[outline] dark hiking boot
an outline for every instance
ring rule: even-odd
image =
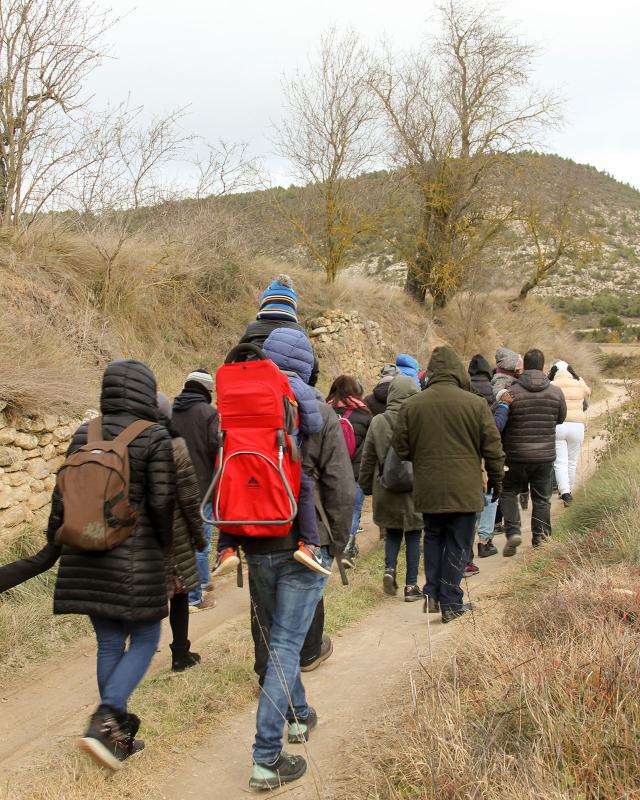
[[[504,523],[495,523],[493,534],[497,535],[505,533],[505,528]]]
[[[424,601],[423,608],[423,613],[440,613],[440,606],[439,601],[433,598],[427,596]]]
[[[567,507],[573,502],[573,498],[571,493],[565,493],[561,495],[561,499],[563,502],[565,507]]]
[[[124,761],[129,758],[141,752],[145,746],[144,740],[136,738],[141,722],[138,716],[130,713],[126,715],[127,719],[124,726],[125,730],[125,738],[119,742],[116,752],[116,756],[120,761]]]
[[[523,493],[519,495],[519,503],[521,507],[524,511],[528,509],[529,501],[529,494],[527,493]]]
[[[320,653],[317,658],[307,664],[301,666],[300,668],[301,672],[309,672],[316,669],[333,654],[333,643],[331,638],[329,635],[323,634],[321,644]]]
[[[355,560],[359,553],[359,549],[356,543],[354,536],[351,536],[342,554],[341,559],[343,566],[348,569],[353,568],[355,564]]]
[[[397,594],[398,586],[396,580],[396,570],[390,568],[385,570],[383,577],[383,589],[386,594],[394,596]]]
[[[480,571],[479,567],[472,562],[472,563],[466,565],[464,569],[464,577],[467,578],[477,575]]]
[[[534,533],[532,536],[532,546],[535,548],[539,548],[543,543],[549,539],[549,535],[542,533]]]
[[[478,558],[484,558],[492,556],[498,553],[497,548],[493,544],[491,540],[485,542],[478,542]]]
[[[186,648],[177,649],[173,644],[169,645],[172,652],[172,671],[177,672],[182,672],[194,666],[198,665],[201,661],[201,656],[197,653],[189,651],[190,642],[187,642]]]
[[[310,706],[308,708],[308,716],[304,719],[288,720],[288,744],[303,744],[309,740],[310,731],[316,727],[318,722],[316,710]]]
[[[443,624],[446,624],[460,618],[468,611],[473,610],[474,606],[472,603],[465,603],[458,609],[446,608],[442,609],[441,619]]]
[[[522,542],[522,538],[520,534],[514,534],[507,537],[507,540],[504,546],[503,551],[503,557],[511,557],[515,555],[517,551],[518,546],[520,546]]]
[[[422,590],[416,585],[409,585],[404,587],[404,602],[415,602],[421,600],[423,596]]]
[[[305,759],[300,756],[293,756],[283,752],[271,763],[260,763],[254,762],[249,785],[250,789],[261,790],[269,790],[276,789],[283,785],[299,779],[305,774],[307,766]]]
[[[120,713],[108,705],[101,704],[92,716],[88,727],[84,735],[79,742],[79,747],[91,757],[98,764],[114,771],[122,768],[122,763],[124,759],[119,757],[125,749],[123,742],[129,737],[128,724],[128,715]]]

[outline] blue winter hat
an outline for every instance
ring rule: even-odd
[[[261,295],[261,303],[257,319],[271,319],[298,322],[297,311],[297,305],[298,299],[293,287],[292,279],[288,275],[282,274],[277,277]]]
[[[420,368],[417,359],[410,355],[400,353],[396,359],[396,365],[401,373],[413,379],[420,388],[419,370]]]

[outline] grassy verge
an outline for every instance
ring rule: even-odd
[[[445,662],[424,664],[424,679],[401,711],[397,704],[360,754],[360,767],[344,795],[353,798],[444,800],[526,800],[614,800],[637,797],[640,784],[640,703],[637,690],[640,674],[640,541],[637,522],[640,517],[640,444],[611,455],[577,495],[574,504],[563,516],[553,541],[507,584],[501,611],[480,617],[478,627],[461,626],[456,654]]]
[[[203,660],[199,667],[178,675],[165,668],[144,681],[134,696],[132,708],[144,721],[144,737],[148,748],[143,758],[130,762],[126,769],[110,777],[97,769],[75,750],[74,741],[68,742],[36,764],[5,779],[0,789],[0,797],[22,800],[116,800],[157,796],[154,791],[177,760],[182,760],[191,747],[202,744],[205,737],[246,704],[257,700],[257,686],[252,669],[253,657],[252,643],[246,620],[226,625],[216,638],[200,650]],[[346,590],[337,582],[328,587],[326,597],[327,614],[326,627],[329,632],[336,633],[359,620],[384,597],[381,589],[382,547],[376,546],[371,552],[359,558],[357,569],[350,573],[350,588]]]

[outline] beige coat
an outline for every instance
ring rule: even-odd
[[[567,370],[558,370],[555,375],[552,383],[561,389],[564,395],[567,407],[567,411],[566,422],[576,422],[585,423],[586,417],[583,407],[584,400],[591,394],[591,390],[582,378],[576,380]]]

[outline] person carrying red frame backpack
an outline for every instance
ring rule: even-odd
[[[322,564],[316,513],[313,480],[301,471],[299,454],[303,435],[318,433],[322,428],[322,420],[313,391],[295,374],[285,376],[268,358],[269,347],[267,338],[265,353],[253,345],[241,344],[231,352],[224,367],[217,374],[217,397],[221,418],[223,441],[214,489],[214,516],[220,529],[215,567],[212,576],[217,577],[238,567],[239,561],[237,550],[242,536],[284,536],[289,532],[293,518],[297,518],[299,538],[295,559],[311,569],[324,574],[331,574]],[[283,476],[279,479],[266,451],[258,454],[261,439],[267,450],[275,443],[274,437],[285,433],[290,436],[289,447],[283,450]],[[258,524],[269,515],[268,509],[275,495],[279,495],[284,504],[280,523],[269,522]],[[274,431],[267,400],[275,393],[281,397],[276,402],[282,427]],[[219,515],[226,504],[235,519],[225,526]],[[248,356],[260,359],[238,364],[231,360]],[[292,497],[284,496],[290,490]]]

